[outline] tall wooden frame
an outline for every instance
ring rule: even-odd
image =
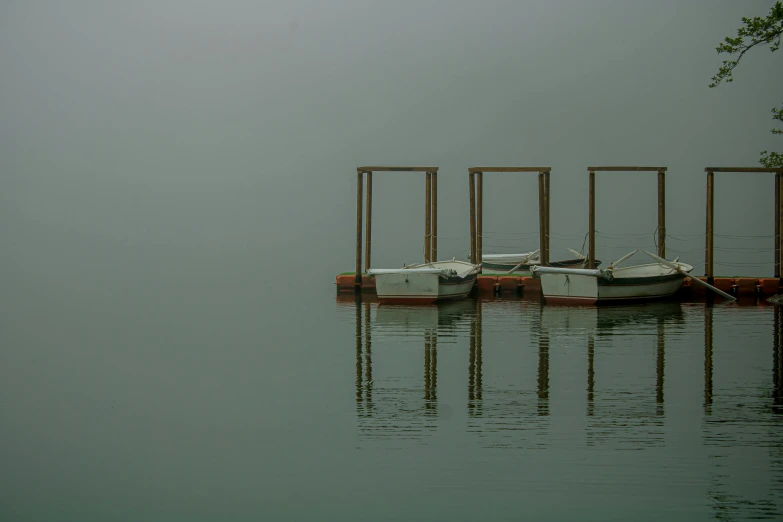
[[[595,228],[595,172],[658,172],[658,242],[657,255],[662,258],[666,258],[665,251],[666,230],[665,217],[665,175],[667,167],[610,166],[605,166],[601,167],[588,167],[589,177],[589,251],[588,264],[589,268],[595,268],[596,251]]]
[[[425,264],[437,260],[437,179],[438,167],[400,166],[365,166],[357,168],[357,201],[356,218],[357,222],[356,235],[356,264],[355,281],[358,288],[362,283],[362,216],[363,178],[366,173],[367,185],[365,212],[366,216],[364,262],[366,271],[370,268],[371,262],[372,181],[372,172],[422,172],[426,174],[425,187],[425,217],[424,250]]]
[[[733,173],[775,173],[774,205],[774,277],[780,279],[781,275],[781,253],[783,249],[781,234],[781,202],[783,198],[780,193],[783,188],[780,177],[783,176],[783,169],[777,168],[731,167],[708,167],[704,169],[707,174],[706,234],[705,249],[705,274],[710,284],[714,281],[714,172]]]
[[[550,211],[549,207],[550,193],[550,179],[551,167],[471,167],[469,171],[470,199],[470,254],[472,263],[477,264],[482,263],[483,245],[483,173],[520,173],[527,172],[538,173],[539,216],[540,250],[540,262],[541,266],[549,265],[549,247],[550,243],[549,230],[549,223]]]

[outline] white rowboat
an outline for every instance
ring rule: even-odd
[[[399,269],[370,269],[367,273],[375,278],[376,292],[381,302],[396,303],[427,303],[449,299],[457,299],[466,297],[472,289],[481,266],[457,260],[450,260],[414,265]]]
[[[532,267],[533,277],[540,278],[542,291],[547,302],[564,302],[588,304],[617,301],[654,299],[671,296],[678,290],[693,267],[687,264],[678,262],[667,262],[672,267],[657,263],[639,265],[622,268],[614,268],[614,262],[608,269],[574,269],[550,267]]]

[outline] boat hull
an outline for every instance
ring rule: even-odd
[[[604,302],[631,301],[655,299],[668,297],[677,292],[685,278],[683,274],[673,274],[654,277],[647,277],[615,279],[610,281],[594,276],[578,274],[553,274],[539,274],[543,295],[548,303],[570,303],[593,304]]]
[[[380,301],[385,303],[408,304],[420,304],[453,299],[460,299],[466,297],[470,292],[476,280],[476,275],[472,274],[466,277],[451,277],[445,278],[437,274],[423,273],[391,273],[375,275],[376,292]]]

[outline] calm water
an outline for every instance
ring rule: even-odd
[[[155,289],[149,286],[80,294],[78,289],[25,298],[4,309],[6,340],[0,356],[0,462],[0,520],[650,520],[783,519],[783,419],[779,311],[770,306],[714,306],[673,303],[603,308],[544,307],[527,300],[466,301],[431,307],[394,307],[318,291],[315,296],[280,294],[279,302],[258,294],[256,285],[201,282],[194,290],[185,277]],[[78,311],[66,305],[78,299]]]

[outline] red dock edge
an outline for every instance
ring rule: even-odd
[[[524,295],[531,297],[539,296],[541,291],[540,280],[529,277],[479,275],[471,295],[481,297]],[[745,296],[758,295],[769,296],[779,293],[780,289],[779,278],[737,278],[715,277],[712,285],[722,290],[737,296]],[[336,284],[338,293],[357,292],[375,294],[375,282],[374,278],[363,275],[361,285],[356,284],[354,274],[341,274],[336,277]],[[709,290],[686,279],[677,295],[685,299],[705,297]],[[706,281],[706,277],[698,277],[701,281]]]

